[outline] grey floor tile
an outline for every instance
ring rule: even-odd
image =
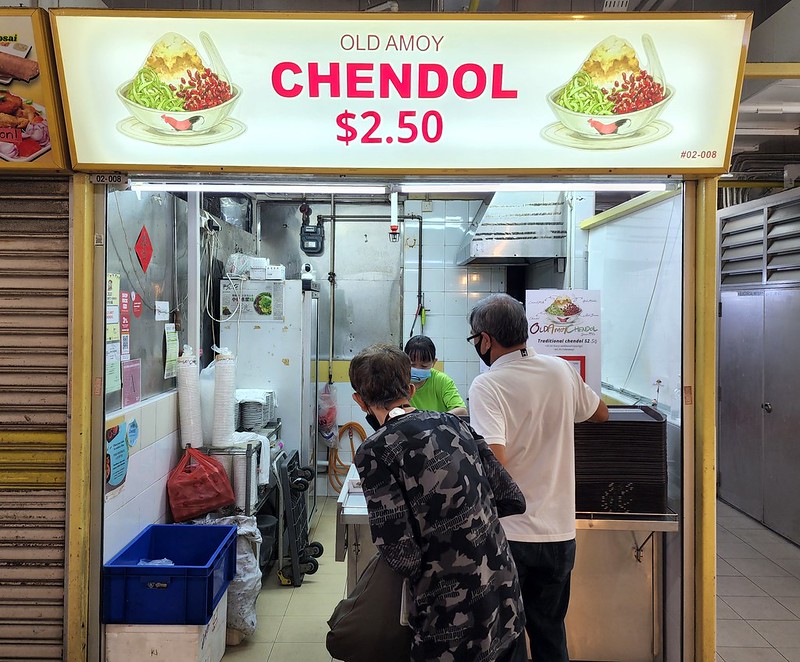
[[[752,547],[768,558],[775,561],[780,560],[800,560],[800,547],[786,541],[772,543],[753,543]]]
[[[742,542],[736,543],[718,543],[717,548],[717,554],[725,560],[729,560],[735,558],[762,558],[765,556],[749,544]]]
[[[800,662],[800,647],[779,647],[778,650],[784,657],[788,662]]]
[[[721,501],[717,501],[717,517],[724,516],[722,517],[740,515],[741,513],[730,506]]]
[[[736,535],[736,532],[730,531],[726,529],[717,529],[717,544],[728,543],[740,543],[744,542]]]
[[[758,648],[730,648],[724,647],[717,650],[718,655],[726,662],[786,662],[783,656],[774,649]]]
[[[800,597],[776,597],[776,600],[791,611],[800,619]]]
[[[800,578],[800,559],[776,559],[776,563],[796,577]]]
[[[747,577],[718,577],[717,582],[717,595],[724,598],[730,596],[735,597],[739,596],[744,597],[764,596],[768,594]]]
[[[768,559],[731,559],[729,562],[731,566],[747,577],[784,577],[791,576],[789,572],[772,561]]]
[[[717,596],[716,603],[716,616],[718,620],[741,620],[741,616],[728,605],[721,597]]]
[[[749,624],[774,647],[800,647],[800,621],[760,620],[762,621],[749,621]],[[736,623],[736,621],[720,621],[720,623]]]
[[[759,543],[766,544],[786,542],[781,536],[763,527],[755,530],[747,529],[737,530],[735,535],[743,541],[752,544]]]
[[[717,523],[729,530],[763,530],[765,527],[759,522],[751,518],[744,515],[736,515],[734,516],[718,516]]]
[[[727,561],[717,556],[717,576],[742,576],[742,573],[737,570]],[[757,558],[752,560],[758,560]]]
[[[731,596],[724,599],[725,603],[732,608],[733,611],[746,620],[798,620],[797,616],[774,598],[768,596],[752,597],[737,597]]]
[[[749,624],[745,621],[741,620],[719,620],[717,623],[717,648],[732,647],[748,647],[750,648],[759,647],[770,648],[769,642],[763,637]]]
[[[765,590],[767,594],[776,597],[800,597],[800,579],[793,577],[759,577],[755,576],[751,579],[756,585]]]

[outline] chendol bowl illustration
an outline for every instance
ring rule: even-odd
[[[136,119],[154,130],[168,134],[174,134],[189,131],[196,133],[201,133],[209,131],[224,121],[230,114],[242,95],[239,86],[232,85],[233,96],[228,100],[218,105],[209,108],[197,110],[165,110],[149,108],[133,101],[127,96],[128,90],[133,81],[129,81],[117,88],[117,96],[129,111]]]
[[[547,102],[557,119],[568,129],[582,137],[601,139],[611,139],[636,133],[650,125],[659,117],[675,95],[675,89],[667,84],[652,38],[647,34],[641,34],[641,40],[647,59],[647,68],[643,67],[638,54],[630,41],[612,34],[597,44],[569,80],[546,95]]]
[[[663,100],[644,109],[622,114],[603,115],[577,112],[567,109],[556,102],[565,87],[561,86],[547,95],[547,102],[557,119],[568,128],[574,132],[590,138],[611,138],[635,133],[654,122],[662,113],[674,96],[674,89],[670,86],[666,87]]]

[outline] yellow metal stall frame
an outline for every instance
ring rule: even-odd
[[[92,375],[94,260],[94,221],[93,188],[86,175],[75,175],[72,187],[73,198],[72,219],[71,282],[70,357],[67,488],[67,562],[65,632],[65,660],[86,660],[89,622],[90,582],[90,553],[91,505],[90,496],[93,380]]]

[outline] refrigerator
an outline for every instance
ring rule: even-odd
[[[230,349],[237,357],[236,374],[236,388],[269,389],[275,392],[277,405],[276,415],[281,421],[280,439],[287,453],[298,449],[301,466],[311,467],[316,476],[317,428],[317,369],[319,336],[318,283],[308,280],[241,280],[224,278],[220,284],[220,346]],[[316,480],[311,480],[307,494],[307,512],[309,521],[316,505]]]

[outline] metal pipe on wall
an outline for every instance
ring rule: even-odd
[[[328,384],[333,383],[333,364],[334,342],[335,302],[336,274],[335,273],[335,236],[336,232],[335,197],[332,193],[331,198],[331,214],[330,218],[331,226],[330,258],[328,280],[330,284],[330,305],[329,328],[328,378]]]

